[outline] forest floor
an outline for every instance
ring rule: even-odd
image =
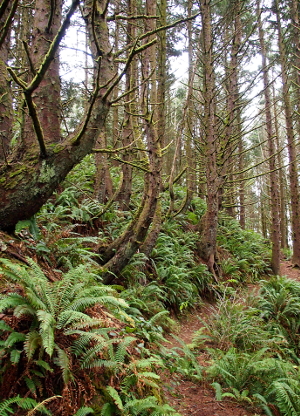
[[[164,390],[166,398],[171,406],[177,410],[182,416],[260,416],[265,415],[261,410],[247,407],[243,402],[241,404],[229,399],[218,401],[215,398],[215,391],[207,381],[193,382],[177,375],[170,376],[162,377],[165,384]],[[178,323],[179,327],[176,337],[180,338],[184,344],[190,344],[194,333],[204,325],[200,321],[206,319],[212,312],[212,305],[207,303],[185,319]],[[288,261],[284,261],[281,265],[282,275],[300,281],[300,268],[292,268],[292,264]],[[208,365],[209,356],[205,350],[198,352],[197,359],[200,365],[204,367]],[[170,349],[176,347],[181,347],[177,340],[170,335],[166,337],[169,342],[165,346]],[[249,291],[254,291],[258,288],[254,285],[249,285]]]

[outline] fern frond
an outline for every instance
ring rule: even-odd
[[[168,312],[170,311],[165,310],[161,311],[156,314],[149,319],[149,325],[153,325],[162,318],[162,317],[167,316],[171,313]]]
[[[40,334],[42,339],[42,343],[45,350],[49,355],[51,357],[53,353],[55,343],[54,340],[54,333],[55,321],[52,315],[49,313],[43,310],[39,310],[36,314],[40,323]]]
[[[7,332],[9,332],[13,331],[13,327],[12,329],[4,320],[0,320],[0,331]]]
[[[25,382],[28,389],[34,396],[35,398],[36,396],[36,394],[37,386],[33,378],[30,378],[26,376],[27,377],[24,377]]]
[[[143,410],[148,410],[153,409],[157,407],[157,398],[153,396],[148,396],[148,397],[141,399],[134,399],[127,402],[124,406],[124,410],[130,411],[129,412],[129,414],[136,415],[140,414]]]
[[[53,362],[61,368],[64,383],[66,384],[71,380],[72,382],[74,378],[72,373],[70,369],[70,361],[67,353],[62,349],[55,345],[55,349],[57,353],[57,357],[53,357]]]
[[[117,350],[115,353],[115,360],[120,363],[123,363],[126,355],[127,353],[127,348],[132,342],[136,341],[136,338],[128,336],[129,337],[125,337],[118,345]]]
[[[19,342],[24,342],[25,340],[25,334],[17,332],[13,331],[15,332],[10,333],[8,337],[5,342],[5,348],[10,347]]]
[[[29,360],[32,359],[33,356],[38,347],[41,346],[42,340],[40,334],[36,331],[31,331],[27,333],[26,336],[24,344],[24,348],[26,355]]]
[[[27,272],[26,269],[18,264],[14,263],[7,259],[1,258],[0,261],[3,265],[1,268],[1,270],[5,276],[11,279],[11,280],[19,282],[20,281],[30,282],[30,277]]]
[[[34,408],[34,407],[38,405],[38,404],[34,399],[28,398],[22,398],[19,396],[16,397],[8,399],[1,403],[0,404],[0,415],[3,416],[9,416],[14,413],[14,406],[12,405],[16,405],[21,408],[25,410],[29,410]],[[47,413],[41,409],[41,411],[45,414],[50,414],[49,412]]]
[[[123,411],[124,409],[124,407],[121,399],[119,395],[119,394],[116,389],[111,386],[108,386],[105,391],[106,391],[115,404],[119,410]]]
[[[43,297],[39,290],[38,286],[33,288],[27,287],[26,288],[26,299],[29,304],[36,310],[44,310],[49,312],[49,309],[44,301]]]
[[[93,297],[95,296],[87,297],[81,297],[77,299],[76,299],[70,304],[68,309],[78,311],[82,311],[89,307],[93,306],[98,303],[105,306],[111,306],[119,308],[124,308],[128,307],[128,304],[123,299],[114,297],[112,296],[104,295],[106,296]]]
[[[115,416],[115,406],[110,403],[105,403],[102,408],[101,411],[101,416]]]
[[[13,349],[10,353],[10,359],[11,363],[16,364],[20,361],[21,353],[23,351],[21,351],[17,349]]]
[[[73,327],[74,329],[77,328],[77,323],[83,322],[83,326],[80,327],[82,327],[86,326],[87,327],[92,326],[97,323],[99,326],[100,320],[96,320],[93,318],[82,312],[70,310],[64,310],[66,311],[61,312],[57,319],[57,329],[61,329],[65,328],[69,326]]]
[[[297,384],[283,381],[278,381],[273,383],[274,390],[273,390],[276,396],[276,404],[281,412],[283,414],[287,416],[298,416],[300,413],[300,399],[299,395],[300,391],[300,384],[297,380]]]
[[[215,390],[215,397],[217,401],[222,401],[222,389],[221,385],[217,382],[215,382],[211,383],[212,386]]]
[[[159,357],[148,357],[150,358],[141,359],[134,361],[129,364],[129,367],[130,369],[135,368],[141,369],[152,368],[154,365],[160,367],[160,368],[164,367],[164,363],[162,359]]]
[[[24,297],[16,293],[10,293],[9,295],[1,299],[0,300],[0,312],[2,312],[9,308],[14,308],[24,303]]]

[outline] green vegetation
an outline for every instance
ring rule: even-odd
[[[188,210],[174,218],[165,219],[150,257],[140,252],[135,254],[127,266],[116,275],[114,285],[103,285],[102,278],[101,254],[109,242],[120,236],[132,217],[131,213],[117,210],[113,204],[108,208],[98,203],[92,196],[93,165],[90,158],[69,176],[64,185],[34,218],[19,223],[16,228],[17,244],[25,251],[18,261],[2,248],[0,311],[2,317],[0,329],[0,370],[1,396],[0,415],[16,414],[89,415],[122,415],[161,416],[178,414],[165,401],[160,378],[161,372],[176,373],[197,383],[210,378],[218,400],[229,397],[250,405],[260,406],[269,416],[275,407],[283,415],[299,415],[299,336],[300,284],[281,278],[262,280],[259,296],[245,298],[240,302],[243,285],[255,282],[269,273],[270,250],[262,238],[253,232],[242,230],[236,222],[222,214],[220,218],[220,231],[218,235],[220,278],[218,283],[214,280],[197,253],[198,232],[195,227],[205,211],[205,205],[200,198],[193,199]],[[214,302],[213,313],[195,337],[191,345],[181,344],[170,351],[166,346],[166,332],[176,332],[176,322],[172,317],[182,317],[201,305],[206,298]],[[197,348],[206,349],[206,340],[209,340],[212,363],[209,368],[202,368],[196,359]],[[176,186],[176,192],[180,201],[180,187]],[[167,205],[163,199],[163,209],[167,210]]]

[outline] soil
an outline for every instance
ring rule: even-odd
[[[262,416],[266,415],[259,409],[247,406],[245,403],[239,403],[233,400],[227,399],[220,401],[215,400],[215,391],[207,381],[193,382],[186,379],[182,376],[177,375],[170,378],[170,375],[161,375],[165,385],[164,390],[166,398],[170,405],[183,416]],[[186,344],[190,344],[194,333],[204,325],[200,322],[211,313],[212,307],[206,303],[203,307],[178,323],[179,327],[177,336]],[[295,267],[288,261],[284,261],[281,265],[282,275],[300,281],[300,269]],[[208,355],[202,350],[197,357],[198,362],[204,367],[208,365]],[[180,346],[179,342],[171,336],[167,336],[168,342],[165,346],[171,348]],[[248,290],[253,291],[257,290],[256,285],[250,285]]]

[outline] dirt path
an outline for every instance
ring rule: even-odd
[[[244,404],[240,404],[230,400],[216,401],[214,389],[206,381],[196,382],[187,381],[183,376],[173,375],[173,377],[164,380],[165,385],[164,389],[166,397],[171,406],[184,416],[257,416],[265,414],[257,410],[247,408]],[[191,343],[194,332],[198,330],[202,325],[200,321],[211,313],[211,306],[207,304],[198,311],[196,311],[186,319],[180,322],[178,336],[185,344]],[[286,261],[282,263],[282,274],[290,278],[300,281],[300,269],[293,268],[290,262]],[[197,357],[200,364],[204,366],[208,364],[208,355],[204,352]],[[170,336],[168,339],[169,341],[168,348],[178,347],[180,344]]]

